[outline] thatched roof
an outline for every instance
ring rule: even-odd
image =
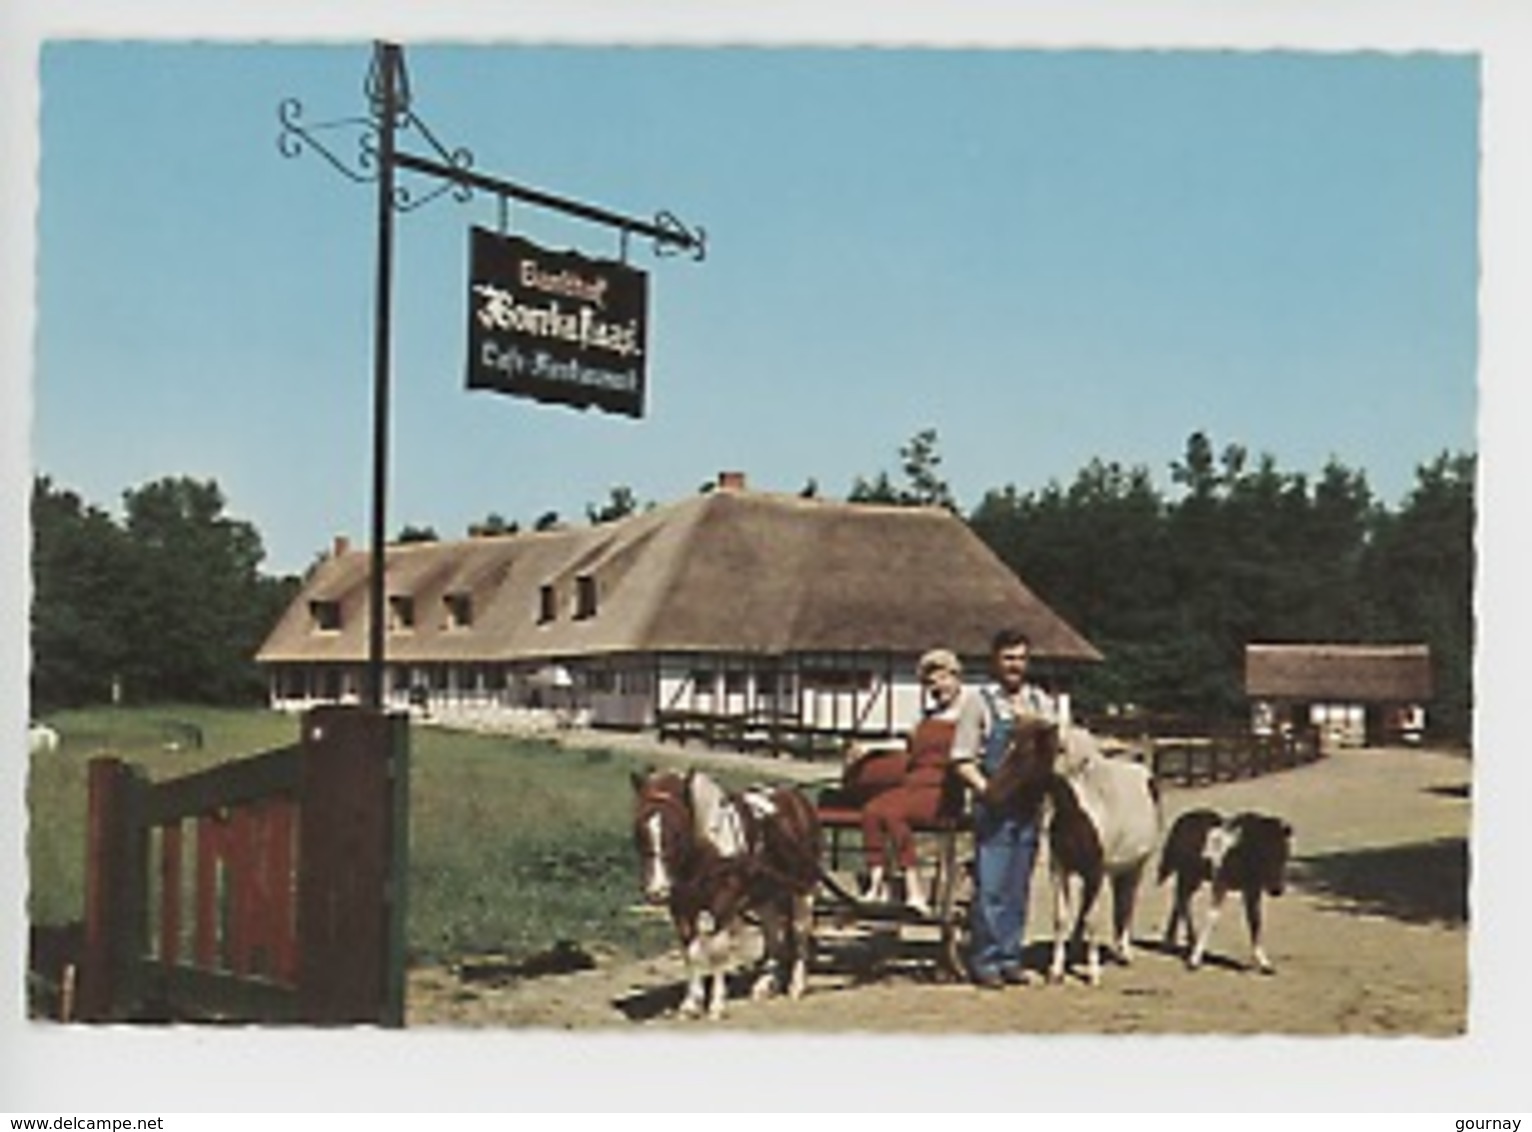
[[[1022,584],[961,520],[942,509],[867,505],[720,489],[611,523],[573,529],[392,546],[386,550],[386,592],[414,598],[415,626],[388,634],[387,657],[407,661],[523,660],[624,652],[721,651],[778,655],[798,651],[883,651],[911,654],[940,644],[966,655],[983,656],[995,628],[1015,624],[1029,633],[1039,659],[1100,660],[1099,652]],[[353,550],[321,562],[256,656],[259,661],[360,661],[366,655],[368,554]],[[471,595],[472,625],[447,628],[445,597],[456,592]],[[315,601],[337,603],[341,629],[316,632],[309,607]],[[575,617],[577,578],[593,579],[598,607],[592,616]],[[557,614],[549,621],[540,617],[545,587],[551,587]]]
[[[1246,692],[1251,698],[1342,701],[1349,702],[1421,702],[1431,699],[1433,686],[1429,648],[1424,645],[1278,644],[1250,644],[1246,650]]]

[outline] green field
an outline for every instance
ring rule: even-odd
[[[530,955],[564,941],[631,954],[653,953],[671,945],[670,928],[662,917],[637,914],[638,876],[630,829],[632,756],[605,749],[572,749],[545,742],[466,734],[416,727],[411,734],[410,835],[407,940],[412,962],[447,960],[466,954]],[[83,915],[86,768],[90,758],[107,753],[141,766],[156,781],[297,740],[298,719],[275,712],[166,707],[68,711],[48,718],[64,740],[59,751],[33,757],[28,782],[29,915],[34,923],[57,924]],[[200,732],[202,746],[193,747],[191,726]]]

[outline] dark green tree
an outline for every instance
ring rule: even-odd
[[[31,509],[33,535],[30,687],[34,713],[110,699],[113,677],[120,674],[129,655],[119,602],[129,586],[124,534],[107,513],[84,503],[75,492],[56,487],[46,475],[34,479]]]
[[[1473,608],[1476,457],[1468,454],[1443,454],[1416,470],[1416,484],[1397,514],[1382,516],[1362,565],[1362,589],[1368,596],[1370,622],[1378,638],[1401,642],[1425,642],[1431,647],[1437,695],[1430,725],[1435,732],[1464,740],[1472,734],[1474,625]]]
[[[1084,672],[1076,688],[1086,711],[1115,703],[1233,722],[1244,717],[1243,657],[1246,644],[1258,641],[1430,640],[1453,704],[1467,703],[1470,581],[1471,461],[1444,458],[1420,473],[1421,484],[1400,516],[1391,517],[1374,501],[1365,476],[1332,459],[1315,480],[1282,470],[1268,453],[1255,458],[1239,443],[1218,450],[1206,433],[1195,432],[1170,470],[1176,496],[1163,500],[1146,471],[1093,459],[1067,488],[1056,482],[1025,494],[1012,486],[988,492],[969,520],[974,530],[1044,599],[1104,651],[1108,663]],[[1460,725],[1465,709],[1447,708],[1443,727]]]
[[[938,449],[939,433],[933,428],[926,428],[915,434],[898,452],[905,483],[897,488],[886,471],[880,471],[872,481],[856,476],[847,499],[852,502],[893,504],[904,506],[940,506],[956,512],[957,505],[947,484],[940,474],[941,457]]]
[[[497,512],[490,512],[483,521],[470,524],[467,529],[467,533],[470,538],[512,534],[519,530],[519,524],[507,520]]]
[[[289,584],[264,582],[258,571],[265,552],[252,524],[226,516],[224,496],[215,482],[182,477],[169,477],[124,493],[127,587],[119,599],[127,641],[124,681],[129,698],[141,701],[231,702],[259,697],[263,688],[252,658],[283,605]]]
[[[587,504],[586,513],[588,521],[593,524],[615,521],[638,512],[642,506],[631,488],[625,485],[618,485],[611,488],[606,502],[598,507],[594,504]]]

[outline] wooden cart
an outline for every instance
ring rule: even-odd
[[[929,884],[931,915],[925,915],[896,899],[888,902],[865,902],[858,897],[866,869],[859,802],[834,785],[820,790],[816,806],[824,836],[825,878],[815,903],[816,937],[824,948],[832,937],[873,943],[873,952],[886,959],[893,952],[905,958],[931,954],[934,975],[944,981],[966,978],[964,953],[971,893],[972,826],[961,788],[955,784],[935,821],[913,824],[918,864]]]

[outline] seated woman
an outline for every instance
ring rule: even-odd
[[[932,910],[917,866],[912,823],[936,820],[941,810],[946,791],[950,752],[963,691],[961,665],[955,654],[945,649],[935,649],[920,657],[917,674],[929,697],[926,713],[909,737],[906,747],[907,757],[901,780],[871,797],[862,808],[862,836],[871,874],[862,900],[882,902],[888,900],[887,877],[894,868],[902,871],[907,905],[928,916]]]

